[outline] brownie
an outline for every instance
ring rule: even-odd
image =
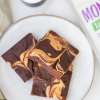
[[[35,48],[34,48],[30,54],[30,55],[29,59],[38,61],[39,62],[45,65],[46,66],[52,66],[57,60],[60,56],[62,52],[63,52],[65,47],[64,46],[65,42],[62,37],[61,37],[58,35],[56,35],[58,34],[52,31],[49,31],[38,43]]]
[[[11,48],[6,52],[2,55],[3,59],[11,64],[12,67],[15,71],[22,79],[24,82],[25,82],[31,78],[32,78],[32,70],[31,72],[28,66],[29,64],[28,59],[28,55],[32,48],[34,48],[37,42],[37,41],[30,32],[28,35],[27,35],[23,38]]]

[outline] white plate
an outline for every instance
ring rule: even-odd
[[[39,15],[37,16],[32,16],[19,21],[13,25],[6,31],[4,36],[0,42],[0,55],[1,55],[16,43],[23,37],[27,34],[31,32],[32,32],[34,36],[38,39],[40,39],[47,31],[52,29],[53,30],[57,32],[67,40],[73,45],[78,48],[80,52],[73,64],[74,65],[74,69],[69,91],[68,98],[67,100],[81,100],[87,93],[91,85],[92,80],[93,78],[94,68],[94,64],[92,52],[87,40],[86,39],[81,31],[75,26],[69,22],[61,18],[55,17],[53,16]],[[48,100],[45,98],[35,96],[31,96],[30,93],[32,85],[32,80],[31,80],[26,83],[22,82],[22,81],[19,77],[11,68],[9,64],[5,63],[3,59],[1,57],[0,60],[0,84],[3,91],[8,99],[9,100]]]

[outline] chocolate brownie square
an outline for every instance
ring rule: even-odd
[[[32,74],[28,67],[28,55],[32,48],[34,48],[37,42],[37,41],[30,32],[28,35],[27,35],[23,38],[11,48],[6,52],[2,55],[3,59],[11,64],[12,67],[15,71],[22,79],[24,82],[25,82],[31,78],[32,76]]]
[[[62,37],[61,37],[56,33],[52,31],[49,31],[38,43],[36,46],[31,52],[29,56],[29,59],[34,60],[35,60],[46,66],[52,66],[59,58],[60,57],[62,52],[63,52],[65,48],[64,44],[65,46],[65,42]]]

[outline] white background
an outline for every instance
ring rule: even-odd
[[[75,11],[72,7],[70,3],[70,0],[47,0],[47,2],[41,6],[39,7],[34,7],[36,8],[29,7],[23,4],[23,2],[22,4],[20,0],[10,0],[10,3],[13,17],[13,21],[15,21],[26,16],[37,14],[50,14],[64,17],[65,18],[68,20],[69,20],[75,24],[79,26],[79,21],[76,14],[75,15]],[[95,70],[94,79],[91,89],[88,94],[85,98],[84,100],[100,100],[100,65],[99,65],[97,60],[95,57]]]

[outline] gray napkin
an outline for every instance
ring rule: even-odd
[[[2,92],[0,90],[0,100],[6,100]]]
[[[0,38],[1,36],[2,35],[4,30],[8,27],[11,21],[11,15],[10,17],[11,13],[10,15],[10,8],[9,10],[10,7],[8,5],[8,0],[0,0]]]

